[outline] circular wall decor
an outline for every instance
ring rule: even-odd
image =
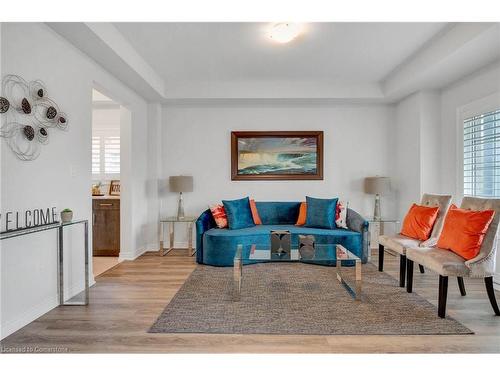
[[[10,105],[9,101],[5,98],[4,97],[0,97],[0,113],[4,113],[7,112],[10,106]]]
[[[27,99],[25,98],[23,98],[21,103],[21,107],[22,111],[26,114],[30,114],[31,112],[31,105]]]
[[[26,125],[23,129],[24,134],[29,141],[32,141],[34,138],[35,134],[34,130],[32,126]]]
[[[57,114],[57,110],[52,106],[51,106],[47,109],[46,116],[49,119],[53,119],[55,118]]]
[[[47,90],[44,83],[39,80],[27,81],[16,75],[7,75],[1,80],[3,97],[0,97],[0,112],[1,116],[0,137],[4,139],[14,153],[20,160],[27,161],[36,159],[40,153],[41,145],[47,144],[49,139],[49,128],[56,128],[60,130],[67,130],[69,122],[67,115],[60,111],[56,103],[46,96]],[[14,110],[9,111],[11,106]]]

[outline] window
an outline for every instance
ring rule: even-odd
[[[464,195],[472,196],[495,197],[500,197],[500,109],[465,119],[463,123],[464,136],[463,169],[464,175],[463,179]]]
[[[119,178],[120,170],[120,142],[119,129],[107,129],[105,130],[93,131],[92,140],[92,174],[94,179],[108,179]]]

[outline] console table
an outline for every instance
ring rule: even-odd
[[[0,233],[0,240],[2,240],[27,235],[34,233],[56,229],[58,230],[57,243],[58,248],[57,269],[57,282],[59,301],[59,305],[89,305],[89,270],[88,237],[88,220],[79,220],[66,223],[56,223],[21,229]],[[63,255],[64,251],[63,231],[65,227],[75,225],[78,224],[84,224],[84,253],[85,282],[84,301],[65,301],[64,294],[64,278]]]
[[[191,257],[196,253],[196,250],[193,250],[193,226],[196,219],[195,217],[186,217],[182,218],[172,217],[168,217],[165,219],[160,220],[160,226],[161,230],[160,239],[160,248],[159,253],[161,257],[167,254],[174,248],[175,228],[175,223],[187,223],[188,239],[188,250]],[[164,248],[164,225],[168,223],[169,225],[169,248],[167,249]]]

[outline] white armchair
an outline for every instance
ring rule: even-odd
[[[460,290],[462,296],[466,295],[463,277],[476,278],[484,278],[487,293],[492,307],[496,315],[500,315],[500,311],[496,301],[493,285],[493,276],[495,272],[495,263],[499,233],[498,229],[500,218],[500,199],[491,199],[471,197],[465,197],[462,201],[461,208],[473,210],[485,210],[490,209],[495,211],[495,215],[491,223],[485,236],[478,255],[474,259],[466,260],[449,250],[432,247],[414,247],[408,248],[406,253],[407,261],[407,291],[411,294],[413,283],[413,266],[415,262],[428,268],[439,274],[439,292],[438,315],[443,319],[446,314],[446,306],[448,282],[448,276],[457,277]]]

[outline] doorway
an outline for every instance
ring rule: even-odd
[[[94,277],[102,274],[118,264],[121,247],[121,194],[121,118],[122,106],[118,103],[100,91],[94,88],[92,94],[92,223],[92,248],[93,270]]]

